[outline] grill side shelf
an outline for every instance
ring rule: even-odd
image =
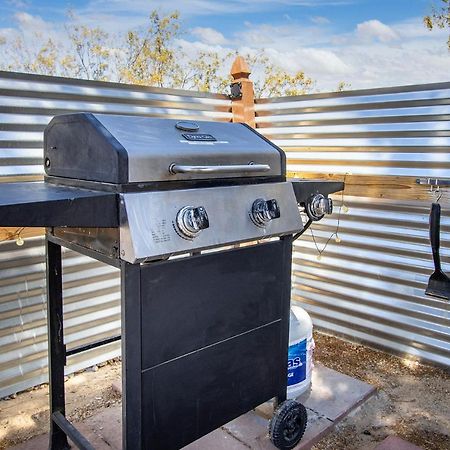
[[[117,194],[63,186],[58,186],[43,182],[23,182],[21,183],[0,183],[0,227],[54,227],[58,226],[81,227],[119,227],[118,215]]]
[[[305,203],[308,198],[315,194],[322,193],[325,197],[333,193],[341,191],[344,189],[344,182],[329,181],[309,179],[302,179],[288,178],[287,181],[291,182],[293,186],[294,192],[298,203]]]

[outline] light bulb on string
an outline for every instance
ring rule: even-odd
[[[17,246],[19,246],[19,247],[24,245],[24,241],[22,237],[20,236],[19,235],[16,239],[16,241],[15,241]]]
[[[341,241],[341,237],[340,239],[339,235],[336,235],[335,240],[336,243],[340,243]]]
[[[342,206],[342,210],[345,214],[348,213],[349,209],[345,204],[343,205]]]

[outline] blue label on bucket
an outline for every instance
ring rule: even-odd
[[[288,386],[291,386],[303,381],[306,379],[306,371],[307,341],[306,339],[293,345],[289,346],[288,355]]]

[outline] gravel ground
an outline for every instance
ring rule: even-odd
[[[320,333],[315,333],[316,348],[315,353],[315,360],[333,369],[364,381],[377,387],[379,393],[340,424],[333,433],[314,446],[314,450],[334,450],[341,449],[350,450],[371,449],[389,435],[394,434],[425,449],[434,450],[450,450],[450,372],[396,357],[361,345],[355,344]]]
[[[316,344],[315,359],[326,366],[376,386],[380,392],[340,424],[334,432],[315,446],[313,450],[371,450],[388,435],[394,434],[428,450],[450,450],[449,432],[450,428],[450,374],[440,369],[418,364],[362,346],[316,332],[315,337]],[[48,431],[48,385],[43,385],[6,400],[0,400],[0,449],[5,449]],[[112,361],[102,367],[94,368],[70,377],[66,382],[67,412],[69,419],[76,422],[91,416],[103,409],[120,403],[120,397],[112,388],[112,383],[120,378],[120,361]]]

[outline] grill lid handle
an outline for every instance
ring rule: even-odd
[[[199,174],[214,174],[231,173],[262,172],[266,172],[271,170],[270,165],[266,164],[256,164],[252,163],[241,165],[227,165],[207,166],[203,166],[181,165],[173,163],[169,167],[169,172],[172,174],[182,173]]]

